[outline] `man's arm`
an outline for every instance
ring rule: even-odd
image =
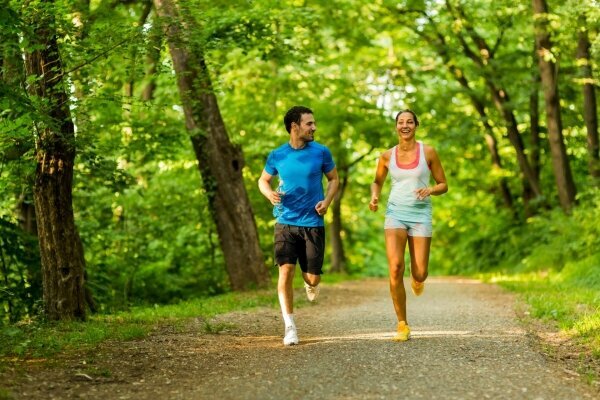
[[[271,181],[273,176],[267,173],[264,169],[258,181],[258,186],[261,193],[274,205],[275,205],[281,202],[280,194],[273,190],[271,186]]]
[[[315,209],[319,215],[324,215],[327,211],[329,206],[333,200],[338,189],[339,185],[339,179],[337,169],[335,166],[331,171],[325,174],[328,180],[325,197],[326,198],[315,205]]]

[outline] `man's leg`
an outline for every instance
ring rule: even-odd
[[[308,284],[312,286],[316,286],[320,283],[321,277],[321,275],[318,275],[307,272],[302,272],[302,274],[304,281]]]
[[[323,227],[306,228],[304,235],[305,244],[304,249],[305,256],[300,257],[300,262],[304,284],[308,300],[312,302],[317,299],[320,289],[317,285],[320,283],[324,256],[325,238],[325,231]]]
[[[293,282],[295,270],[295,264],[284,264],[279,267],[278,290],[278,296],[282,313],[285,317],[285,315],[293,314]]]
[[[295,264],[284,264],[279,267],[278,292],[278,296],[285,325],[285,332],[283,342],[286,346],[298,344],[299,340],[297,334],[293,313],[293,281],[295,269]]]

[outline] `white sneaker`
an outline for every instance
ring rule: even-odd
[[[285,335],[283,340],[283,344],[286,346],[296,345],[300,342],[299,341],[296,328],[294,325],[292,325],[285,328]]]
[[[314,302],[318,296],[320,289],[318,285],[312,286],[305,282],[304,281],[304,285],[306,292],[307,297],[309,301]]]

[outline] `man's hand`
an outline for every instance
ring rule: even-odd
[[[329,205],[324,201],[321,201],[317,203],[315,207],[316,212],[321,216],[325,215],[328,209]]]
[[[283,196],[283,194],[272,190],[268,195],[267,197],[270,202],[275,206],[281,203],[281,196]]]

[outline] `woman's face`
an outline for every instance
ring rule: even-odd
[[[413,116],[410,112],[404,112],[399,115],[396,122],[396,129],[399,136],[400,137],[405,140],[413,139],[417,127],[416,122]]]

